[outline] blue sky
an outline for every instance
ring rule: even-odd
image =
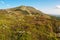
[[[0,0],[0,9],[12,8],[17,6],[21,6],[22,5],[35,7],[35,8],[44,12],[48,14],[60,15],[60,0]]]

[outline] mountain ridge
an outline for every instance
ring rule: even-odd
[[[17,7],[8,9],[0,10],[0,31],[1,35],[0,36],[0,40],[58,40],[57,35],[56,37],[56,32],[57,32],[60,31],[56,28],[60,26],[60,20],[56,19],[56,17],[45,14],[43,12],[39,11],[36,9],[32,7],[28,6],[20,6],[22,7]],[[58,30],[59,31],[57,31],[57,30]]]

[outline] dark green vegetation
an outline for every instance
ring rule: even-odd
[[[14,8],[4,10],[0,10],[0,40],[58,40],[57,36],[56,38],[56,34],[55,31],[56,33],[56,28],[60,26],[60,20],[58,20],[55,18],[51,16],[45,14],[40,11],[39,11],[32,7],[26,6],[22,6]]]

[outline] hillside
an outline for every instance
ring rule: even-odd
[[[57,33],[56,28],[60,26],[60,20],[57,19],[53,16],[52,16],[45,14],[42,12],[32,7],[28,6],[21,6],[19,7],[7,9],[1,9],[0,12],[0,40],[58,40],[57,36],[56,35],[56,31]]]

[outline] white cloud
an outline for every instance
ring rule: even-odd
[[[55,9],[57,8],[53,9],[55,8],[49,8],[51,9],[48,8],[46,9],[42,9],[43,12],[47,14],[58,15],[60,15],[60,9]]]
[[[60,15],[60,9],[52,9],[48,10],[48,13],[55,15]]]
[[[53,8],[48,8],[42,9],[42,11],[48,14],[56,15],[60,15],[60,5],[58,5]]]
[[[60,9],[60,5],[57,5],[56,8]]]

